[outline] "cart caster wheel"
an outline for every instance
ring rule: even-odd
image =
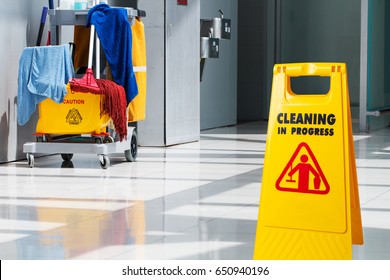
[[[101,168],[106,169],[110,166],[110,161],[108,157],[109,156],[103,155],[99,155],[99,160]]]
[[[29,164],[30,168],[33,168],[34,166],[34,156],[33,154],[29,154],[28,152],[27,156],[28,166]]]
[[[43,134],[43,135],[36,136],[36,142],[50,142],[52,140],[50,135]]]
[[[125,150],[125,157],[128,162],[133,162],[136,160],[138,148],[137,138],[137,134],[135,130],[133,130],[130,142],[130,148],[129,150]]]
[[[72,161],[63,161],[61,165],[61,168],[74,168],[74,165]]]
[[[61,154],[62,159],[65,161],[71,161],[71,160],[73,156],[73,154]]]
[[[113,137],[112,136],[108,136],[106,137],[104,142],[107,143],[114,143],[115,141]]]
[[[41,134],[43,135],[39,135],[36,137],[36,141],[38,142],[42,142],[40,143],[45,142],[49,142],[50,134],[49,136],[45,134]]]

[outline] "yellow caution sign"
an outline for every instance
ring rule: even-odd
[[[254,259],[352,259],[352,244],[363,244],[363,239],[352,131],[349,101],[346,64],[342,63],[301,63],[297,64],[275,64],[266,146],[254,255]],[[330,88],[327,94],[298,94],[291,90],[290,77],[323,76],[330,77]]]

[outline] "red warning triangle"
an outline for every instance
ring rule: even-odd
[[[313,153],[307,143],[303,142],[299,144],[299,145],[276,182],[276,188],[281,191],[296,192],[303,193],[320,194],[324,195],[329,193],[330,189],[329,185],[314,154]]]

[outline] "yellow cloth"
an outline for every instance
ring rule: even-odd
[[[136,78],[138,89],[138,93],[136,97],[129,103],[128,108],[128,121],[133,122],[140,121],[145,119],[146,105],[146,88],[147,84],[146,65],[146,45],[145,40],[144,25],[141,20],[138,16],[135,20],[135,24],[131,26],[132,32],[132,60]],[[140,71],[137,70],[137,67],[146,67]]]

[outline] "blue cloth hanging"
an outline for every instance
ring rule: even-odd
[[[87,26],[94,25],[96,29],[99,38],[107,60],[111,68],[113,78],[116,83],[124,87],[126,94],[127,105],[134,99],[138,92],[137,85],[132,63],[132,35],[130,26],[128,20],[127,10],[123,8],[111,8],[106,4],[98,4],[89,10],[87,20]]]
[[[18,124],[22,125],[26,124],[36,109],[37,104],[47,98],[51,99],[57,103],[62,103],[67,92],[66,85],[70,78],[74,76],[74,72],[73,65],[69,49],[69,45],[60,45],[58,46],[30,47],[24,49],[19,60],[18,79],[18,92],[17,96],[18,120]]]

